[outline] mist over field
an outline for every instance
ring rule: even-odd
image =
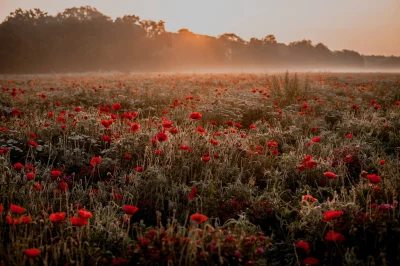
[[[226,33],[216,37],[197,34],[184,27],[177,32],[167,32],[164,21],[143,20],[134,15],[127,15],[113,19],[112,19],[91,6],[69,8],[55,15],[50,15],[40,9],[28,10],[16,9],[0,25],[0,73],[51,73],[99,71],[156,72],[281,72],[287,70],[295,71],[372,72],[394,72],[400,70],[400,57],[366,56],[350,50],[332,51],[323,43],[313,44],[312,40],[299,40],[288,44],[280,43],[273,34],[268,34],[264,37],[245,40],[234,33]]]

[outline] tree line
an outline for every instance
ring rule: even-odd
[[[375,69],[400,68],[400,57],[364,56],[352,50],[332,51],[325,45],[320,43],[315,45],[309,40],[302,40],[286,44],[278,42],[274,35],[268,35],[261,39],[252,37],[248,42],[233,33],[226,33],[216,37],[196,34],[187,29],[182,29],[175,33],[166,31],[164,21],[141,20],[137,15],[126,15],[113,20],[91,6],[69,8],[53,17],[40,9],[26,10],[18,9],[11,13],[0,25],[0,73],[29,73],[103,71],[113,70],[124,71],[157,71],[216,70],[220,69],[235,70],[285,69],[289,68],[304,69]]]

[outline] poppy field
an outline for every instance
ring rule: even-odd
[[[0,265],[400,265],[400,232],[398,199],[400,188],[400,76],[396,74],[365,73],[201,74],[108,74],[0,76]]]

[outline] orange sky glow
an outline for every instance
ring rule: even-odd
[[[400,56],[400,0],[200,0],[67,0],[0,0],[0,21],[4,20],[7,15],[19,7],[23,9],[39,8],[53,15],[67,8],[88,5],[92,6],[114,19],[127,14],[135,14],[142,19],[159,20],[164,20],[168,31],[175,32],[182,28],[187,28],[195,33],[215,36],[225,33],[235,33],[246,40],[255,37],[261,38],[269,34],[274,34],[279,42],[287,43],[304,39],[310,39],[315,44],[321,42],[325,44],[332,50],[351,49],[366,55],[393,55]]]

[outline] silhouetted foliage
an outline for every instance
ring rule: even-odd
[[[247,69],[275,69],[298,68],[308,69],[363,68],[400,68],[400,57],[363,56],[352,50],[332,51],[322,43],[315,45],[309,40],[293,42],[288,45],[278,42],[274,35],[268,35],[261,39],[252,38],[248,42],[233,33],[226,33],[216,37],[196,34],[187,29],[182,29],[175,33],[165,31],[165,21],[142,20],[136,15],[127,15],[113,20],[92,7],[86,6],[75,8],[69,8],[53,17],[40,9],[26,10],[18,9],[11,13],[0,25],[0,73],[61,72],[72,72],[106,70],[135,71],[191,70],[220,69],[228,70]]]

